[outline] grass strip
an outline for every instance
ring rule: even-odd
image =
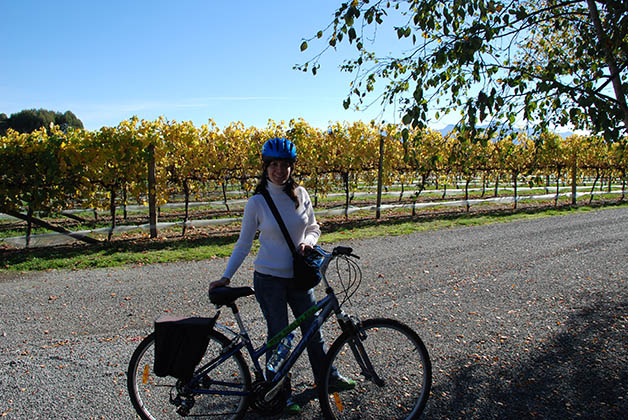
[[[0,280],[3,272],[21,272],[60,269],[68,269],[72,270],[189,261],[195,261],[229,256],[237,239],[237,233],[218,236],[209,236],[194,238],[182,238],[135,241],[118,241],[87,246],[71,246],[0,251]],[[325,230],[320,241],[322,245],[341,241],[403,235],[430,230],[501,223],[586,212],[594,210],[628,207],[628,203],[618,203],[602,207],[591,206],[565,207],[539,210],[497,211],[480,214],[457,212],[445,216],[441,215],[417,218],[406,217],[378,220],[369,217],[358,221],[350,221],[326,228],[327,223],[322,224]],[[252,252],[256,252],[258,245],[256,240]]]

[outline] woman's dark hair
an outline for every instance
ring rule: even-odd
[[[295,208],[298,208],[300,204],[297,196],[296,191],[298,184],[294,179],[292,175],[292,171],[294,170],[294,162],[290,162],[291,167],[291,171],[290,175],[288,179],[284,185],[284,191],[295,203]],[[255,194],[261,194],[262,191],[267,188],[268,180],[267,170],[272,160],[265,160],[263,164],[263,168],[259,183],[257,185],[254,191]]]

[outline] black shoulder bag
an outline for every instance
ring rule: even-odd
[[[294,278],[293,287],[300,290],[308,290],[316,286],[321,281],[322,277],[320,270],[321,265],[323,261],[323,255],[315,250],[320,248],[316,245],[314,250],[310,252],[305,256],[298,252],[281,217],[277,208],[269,194],[265,189],[261,193],[265,199],[279,226],[290,249],[293,256],[293,264]]]

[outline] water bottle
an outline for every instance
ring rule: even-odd
[[[275,374],[280,368],[290,351],[294,337],[294,334],[291,332],[281,340],[272,356],[267,364],[267,369]]]

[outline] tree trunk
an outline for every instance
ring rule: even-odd
[[[107,240],[111,242],[112,235],[114,230],[116,226],[116,207],[115,203],[116,195],[114,188],[110,192],[110,209],[111,223],[111,227],[109,231]]]
[[[376,214],[376,219],[380,219],[381,215],[381,204],[383,172],[384,147],[384,141],[385,137],[380,135],[379,150],[378,176],[377,183],[377,191]]]
[[[429,174],[427,175],[422,176],[422,180],[419,186],[418,185],[419,188],[417,192],[415,192],[413,200],[412,214],[413,218],[416,214],[416,204],[420,195],[424,189],[425,187],[426,181],[429,176]]]
[[[606,62],[609,68],[614,91],[618,105],[623,113],[623,119],[626,129],[628,129],[628,107],[622,84],[620,70],[615,58],[609,46],[609,41],[603,29],[595,0],[587,0],[587,4],[589,9],[589,14],[598,37],[599,44],[603,49]]]
[[[608,185],[607,192],[610,193],[612,192],[612,183],[614,178],[612,176],[612,172],[609,172],[608,177]]]
[[[30,245],[30,243],[32,228],[32,223],[33,209],[31,205],[29,204],[27,215],[27,224],[26,239],[25,244],[27,249]]]
[[[230,214],[230,210],[227,198],[227,194],[226,187],[227,180],[226,176],[223,180],[222,184],[223,200],[223,201],[228,213]]]
[[[593,204],[592,203],[594,191],[596,184],[600,177],[600,174],[599,169],[596,168],[596,177],[593,184],[591,188],[590,194],[589,205]]]
[[[517,185],[518,186],[517,180],[518,176],[518,172],[513,172],[513,180],[514,196],[513,209],[517,209],[518,193]]]
[[[577,158],[575,153],[574,151],[572,170],[571,188],[572,194],[571,204],[575,206],[577,202]]]
[[[186,179],[183,184],[184,190],[185,199],[185,203],[184,220],[182,230],[182,235],[184,238],[186,231],[189,214],[189,197],[190,195],[188,182]]]
[[[127,189],[126,185],[123,189],[123,218],[126,222],[128,214],[127,213]]]
[[[348,211],[350,202],[349,185],[349,174],[347,173],[343,173],[343,178],[345,189],[345,218],[348,218]]]
[[[469,186],[471,179],[472,178],[467,178],[465,182],[465,193],[464,195],[465,199],[465,203],[466,211],[468,212],[470,211],[469,196]]]
[[[559,196],[560,192],[560,180],[561,170],[559,167],[557,172],[556,187],[556,193],[554,202],[554,206],[557,207],[558,205]]]

